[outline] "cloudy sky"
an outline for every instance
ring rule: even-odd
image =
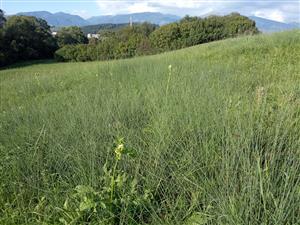
[[[285,22],[300,22],[300,0],[245,0],[126,0],[45,0],[0,0],[1,8],[8,14],[14,14],[18,12],[37,11],[43,10],[53,12],[59,12],[61,11],[79,15],[85,18],[93,16],[106,15],[123,14],[141,12],[159,12],[173,14],[181,16],[188,15],[186,14],[199,16],[207,14],[224,14],[232,12],[238,12],[245,15],[253,15],[278,21]]]

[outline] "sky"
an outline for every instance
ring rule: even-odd
[[[93,16],[108,15],[124,14],[140,12],[158,12],[172,14],[182,16],[186,15],[197,16],[201,16],[207,14],[227,14],[231,12],[238,12],[244,15],[249,16],[253,15],[281,22],[300,22],[300,0],[217,0],[0,0],[0,8],[4,10],[9,15],[21,12],[37,11],[64,12],[78,15],[84,18],[88,18]]]

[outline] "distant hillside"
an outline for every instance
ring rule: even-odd
[[[81,27],[81,28],[83,32],[83,33],[88,34],[90,33],[95,34],[99,32],[101,30],[113,30],[126,26],[128,26],[128,23],[124,24],[106,24],[90,25]]]
[[[21,12],[16,15],[21,15],[34,16],[38,18],[41,18],[47,21],[49,25],[57,27],[70,26],[91,26],[83,29],[89,29],[88,33],[93,33],[101,29],[102,24],[112,24],[116,25],[123,24],[128,24],[131,18],[134,23],[148,22],[159,25],[162,25],[178,21],[182,18],[175,15],[150,12],[138,13],[119,15],[95,16],[90,18],[86,20],[77,15],[73,15],[66,13],[60,12],[56,13],[52,13],[45,11],[39,11],[35,12]],[[300,28],[300,23],[284,23],[271,20],[259,17],[254,16],[250,16],[250,18],[255,21],[257,26],[259,30],[265,33],[276,32]],[[214,11],[214,13],[211,13],[200,16],[205,17],[212,15],[222,15]],[[98,25],[95,27],[90,25]],[[100,29],[97,28],[100,26]]]
[[[256,22],[256,24],[257,28],[261,31],[265,33],[277,32],[281,31],[290,30],[298,28],[300,28],[300,24],[298,23],[284,23],[266,19],[264,18],[253,16],[248,17]]]
[[[19,15],[32,16],[46,20],[49,25],[57,27],[68,26],[82,26],[89,25],[89,22],[77,15],[73,15],[61,12],[56,13],[52,13],[45,11],[38,11],[34,12],[23,12],[16,14]]]
[[[146,12],[144,13],[137,13],[121,15],[109,16],[103,16],[91,17],[91,18],[87,20],[90,24],[105,24],[110,23],[114,24],[129,23],[131,17],[133,22],[135,23],[148,22],[159,25],[162,25],[170,23],[175,22],[181,19],[181,17],[174,15],[158,13]]]
[[[181,17],[174,15],[158,13],[147,12],[143,13],[138,13],[119,15],[95,16],[90,18],[86,20],[79,16],[61,12],[56,13],[52,13],[45,11],[38,11],[34,12],[21,12],[16,15],[34,16],[38,18],[41,18],[47,21],[49,25],[57,27],[70,26],[83,26],[105,24],[128,24],[131,18],[134,23],[148,22],[159,25],[162,25],[178,21]]]

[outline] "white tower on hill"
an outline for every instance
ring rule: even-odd
[[[132,16],[130,16],[130,27],[133,27],[133,23]]]

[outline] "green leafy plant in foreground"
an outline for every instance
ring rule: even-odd
[[[97,190],[90,186],[84,185],[80,185],[76,186],[74,193],[67,198],[62,209],[62,216],[59,221],[64,224],[139,224],[140,220],[145,220],[144,216],[147,214],[147,207],[152,199],[152,195],[150,191],[140,186],[138,180],[129,175],[125,172],[119,169],[119,162],[123,159],[123,155],[134,156],[133,152],[124,147],[123,139],[118,139],[115,151],[115,163],[113,169],[108,169],[106,163],[102,168],[104,175],[100,181],[101,187]]]

